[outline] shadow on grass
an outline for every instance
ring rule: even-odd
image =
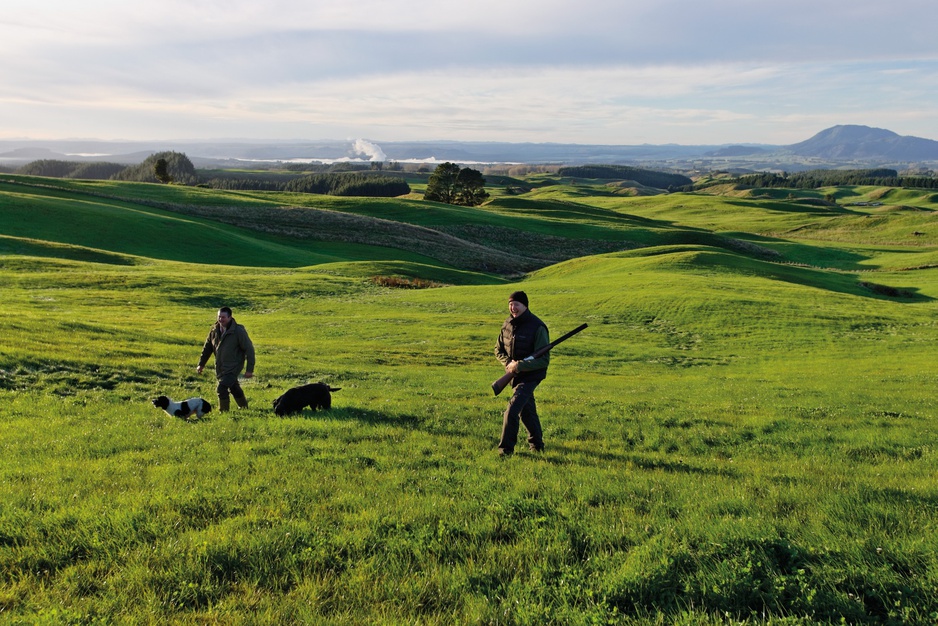
[[[717,254],[710,251],[699,251],[693,261],[694,265],[699,268],[717,268],[734,273],[755,275],[765,279],[810,287],[827,291],[895,301],[913,301],[917,302],[932,301],[932,297],[922,294],[918,288],[913,286],[899,287],[876,284],[862,281],[855,274],[828,270],[810,266],[773,262],[736,255]]]
[[[232,308],[236,311],[249,308],[253,303],[246,298],[235,297],[222,291],[212,293],[203,292],[198,294],[177,294],[167,297],[168,300],[177,304],[209,310],[216,310],[222,306],[228,306]]]
[[[546,453],[536,456],[532,454],[528,456],[556,465],[569,465],[590,466],[607,469],[611,466],[650,471],[660,471],[675,474],[686,474],[738,478],[739,472],[734,468],[697,464],[680,459],[667,459],[632,453],[622,454],[603,451],[594,451],[575,448],[562,444],[549,447]]]
[[[518,450],[513,459],[547,463],[552,465],[590,467],[607,470],[611,467],[692,475],[717,476],[737,478],[740,474],[735,468],[703,464],[681,459],[634,453],[620,453],[590,450],[564,443],[549,444],[546,453],[535,453],[524,450],[522,441],[522,449]],[[467,439],[479,441],[477,445],[470,443],[470,447],[478,447],[478,452],[495,454],[497,443],[497,428],[483,436],[470,430],[444,427],[432,420],[423,419],[413,414],[389,413],[354,407],[342,407],[324,411],[305,410],[287,417],[334,422],[352,421],[371,426],[390,426],[421,431],[431,436],[460,441],[459,449],[465,448]],[[269,417],[276,417],[271,410]]]
[[[99,366],[95,364],[61,360],[45,359],[19,359],[12,367],[5,367],[0,363],[0,389],[16,391],[41,388],[61,396],[70,396],[79,391],[96,390],[113,391],[123,384],[140,384],[149,383],[159,377],[160,372],[155,369],[133,368],[129,370]]]
[[[33,239],[0,235],[0,254],[31,256],[58,259],[123,266],[132,266],[139,262],[130,255],[105,251],[78,245],[63,244]]]
[[[406,414],[390,414],[372,410],[353,407],[334,407],[328,410],[314,410],[307,408],[297,413],[282,417],[316,419],[327,421],[344,421],[353,420],[363,424],[372,425],[390,425],[411,428],[418,428],[422,422],[417,416]],[[277,417],[272,408],[269,412],[269,417]]]

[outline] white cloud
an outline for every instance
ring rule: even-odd
[[[122,0],[7,0],[0,18],[0,56],[16,61],[0,64],[0,135],[135,137],[229,136],[266,138],[369,137],[384,139],[457,139],[615,143],[663,143],[792,142],[837,123],[862,123],[938,139],[938,54],[928,28],[938,16],[934,0],[896,0],[888,5],[870,0],[793,0],[782,5],[754,0],[706,0],[691,6],[683,0],[540,0],[397,0],[271,0],[265,3],[243,0],[167,0],[146,10]]]

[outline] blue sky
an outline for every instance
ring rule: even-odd
[[[439,140],[627,144],[795,143],[836,124],[863,124],[938,141],[938,48],[932,32],[938,20],[936,0],[697,0],[341,0],[164,0],[144,4],[119,0],[4,0],[0,25],[0,139],[333,139],[366,138],[376,141]]]

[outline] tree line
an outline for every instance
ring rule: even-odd
[[[198,185],[214,189],[264,191],[283,191],[348,196],[393,197],[410,193],[411,189],[408,183],[399,177],[364,171],[300,176],[293,174],[285,176],[272,173],[253,175],[240,173],[232,176],[218,176],[203,181],[189,158],[183,153],[168,151],[150,155],[140,164],[128,166],[115,163],[100,162],[90,163],[56,160],[41,160],[32,162],[19,168],[14,172],[21,175],[100,180],[114,180],[159,183],[175,183],[185,185]]]
[[[410,193],[411,189],[408,183],[400,178],[373,174],[355,172],[347,173],[314,174],[286,179],[281,175],[267,174],[232,176],[218,176],[204,182],[201,186],[216,189],[246,191],[273,191],[307,193],[342,196],[394,197]]]
[[[938,189],[938,177],[916,176],[900,176],[896,170],[885,168],[873,169],[829,170],[811,170],[789,174],[761,173],[742,176],[736,179],[737,183],[752,187],[775,188],[815,189],[822,187],[854,185],[864,185],[932,189]]]
[[[118,163],[100,162],[81,162],[54,160],[39,160],[27,164],[13,170],[13,173],[32,176],[41,176],[59,178],[67,178],[101,180],[107,180],[127,167]]]
[[[679,174],[663,172],[621,165],[583,165],[579,166],[561,167],[558,171],[558,175],[566,177],[614,180],[630,180],[644,186],[662,189],[672,189],[692,185],[693,181],[689,177]]]
[[[29,163],[17,169],[14,173],[23,175],[98,180],[114,180],[144,182],[166,182],[170,180],[182,184],[191,185],[199,183],[199,177],[192,163],[185,154],[171,151],[150,154],[141,164],[129,165],[106,162],[81,162],[57,160],[40,160]]]
[[[375,161],[363,163],[356,162],[338,161],[340,162],[328,163],[315,162],[307,163],[286,163],[277,167],[290,171],[316,173],[331,173],[355,171],[377,171],[402,172],[406,169],[416,170],[423,166],[417,165],[412,165],[407,168],[402,164],[398,162],[385,162]]]
[[[301,177],[285,183],[284,191],[342,196],[394,197],[410,193],[411,189],[408,183],[400,178],[360,173],[337,173],[333,174],[314,174]]]

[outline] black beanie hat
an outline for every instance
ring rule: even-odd
[[[514,301],[520,302],[522,304],[526,307],[530,306],[529,305],[528,298],[524,291],[517,291],[512,293],[509,297],[509,302]]]

